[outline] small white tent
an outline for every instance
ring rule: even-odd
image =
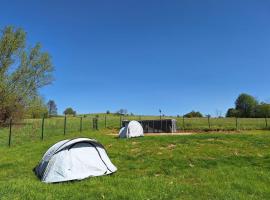
[[[126,126],[121,128],[119,132],[119,137],[122,138],[127,138],[143,136],[144,135],[143,130],[143,128],[139,122],[135,121],[130,121]]]
[[[80,180],[88,177],[97,176],[107,175],[112,173],[116,171],[117,169],[111,162],[108,156],[104,147],[100,143],[95,140],[86,138],[76,138],[78,139],[64,140],[59,142],[49,148],[38,165],[34,169],[35,174],[44,182],[48,183],[59,182],[74,180]]]

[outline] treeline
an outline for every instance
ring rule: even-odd
[[[233,108],[229,108],[226,113],[226,117],[251,118],[266,118],[270,117],[270,104],[265,102],[259,102],[256,98],[251,95],[244,93],[243,93],[239,95],[235,101],[235,107]],[[192,111],[190,112],[183,115],[183,116],[187,118],[199,118],[204,117],[204,116],[201,112],[197,111]],[[205,115],[205,118],[206,117],[210,117],[210,115]],[[217,117],[221,117],[221,113],[220,115]]]
[[[231,117],[250,118],[259,118],[270,117],[270,104],[265,102],[259,102],[256,98],[251,95],[243,93],[239,95],[235,102],[235,107],[233,108],[229,108],[226,114],[226,117]]]

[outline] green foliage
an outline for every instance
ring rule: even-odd
[[[51,116],[56,116],[57,114],[57,108],[56,104],[53,100],[49,100],[47,104],[48,111],[48,115]]]
[[[254,117],[254,111],[257,105],[258,105],[258,102],[253,96],[243,93],[239,95],[235,102],[235,108],[239,113],[239,117],[246,117],[246,118],[250,117]]]
[[[0,37],[0,121],[6,121],[9,117],[18,118],[23,116],[25,110],[26,110],[30,107],[29,103],[35,101],[38,95],[38,89],[51,83],[53,79],[52,76],[53,68],[49,54],[45,52],[41,52],[41,46],[38,42],[33,48],[27,49],[25,48],[26,44],[26,33],[21,29],[16,29],[13,27],[9,26],[4,28]]]
[[[192,111],[188,113],[183,116],[187,118],[192,118],[196,117],[200,118],[204,116],[199,112],[197,111],[198,112],[194,111]]]
[[[261,104],[256,106],[255,112],[255,116],[258,117],[262,118],[265,117],[270,117],[270,104],[262,103]]]
[[[40,97],[38,96],[30,100],[30,102],[26,105],[30,105],[25,108],[25,117],[28,118],[41,118],[45,115],[46,116],[48,115],[48,111],[47,107],[44,102],[44,100]]]
[[[66,115],[74,115],[75,116],[76,115],[76,111],[74,110],[70,107],[68,107],[68,109],[67,107],[63,113]]]
[[[233,108],[229,108],[226,114],[226,117],[238,117],[239,114],[238,110],[237,110]]]
[[[229,108],[227,112],[226,117],[232,117],[251,118],[251,117],[260,118],[269,117],[270,115],[270,104],[264,103],[265,102],[259,103],[258,102],[253,96],[246,94],[245,95],[244,93],[239,95],[235,102],[235,108]]]

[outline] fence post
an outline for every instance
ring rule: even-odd
[[[209,130],[211,128],[210,123],[210,116],[208,114],[208,124]]]
[[[41,138],[43,141],[44,135],[44,125],[45,115],[44,113],[42,120],[42,125],[41,129],[42,127],[41,134]]]
[[[8,144],[10,148],[11,145],[11,141],[12,127],[12,118],[10,118],[9,129],[9,141]]]
[[[107,116],[105,114],[105,128],[107,128]]]
[[[162,123],[163,123],[160,117],[160,121],[161,125],[160,123],[161,127],[160,129],[162,133],[163,131]]]
[[[80,117],[80,132],[82,132],[82,117]]]
[[[265,117],[265,122],[266,128],[268,128],[268,124],[267,117]]]
[[[183,124],[183,130],[185,130],[185,119],[184,115],[182,120]]]
[[[120,114],[120,129],[122,126],[122,116]]]
[[[236,116],[235,120],[236,118],[236,130],[238,130],[238,118]]]
[[[93,128],[94,130],[98,130],[98,118],[93,118]]]
[[[64,123],[64,136],[66,133],[66,116],[65,114]]]

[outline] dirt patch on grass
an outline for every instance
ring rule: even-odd
[[[195,134],[197,133],[187,132],[183,132],[181,133],[145,133],[144,136],[153,136],[168,135],[188,135]]]
[[[170,144],[166,147],[170,150],[171,150],[175,148],[177,146],[174,144]]]
[[[223,134],[239,134],[242,132],[240,131],[229,131],[231,130],[225,131],[211,131],[195,130],[190,130],[186,131],[182,130],[184,131],[179,131],[175,133],[144,133],[145,136],[152,136],[169,135],[186,135],[203,134],[214,134],[218,133]]]
[[[174,133],[144,133],[144,136],[162,136],[177,135],[181,135],[185,136],[186,135],[203,134],[214,134],[218,133],[223,134],[239,134],[242,132],[240,131],[211,131],[195,130],[190,130],[188,131],[181,131]],[[110,133],[106,135],[118,136],[118,134],[116,133]]]

